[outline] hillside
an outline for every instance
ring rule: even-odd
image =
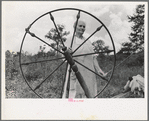
[[[99,97],[100,98],[109,98],[118,94],[122,92],[122,89],[124,85],[125,85],[127,81],[129,76],[134,76],[138,74],[144,76],[144,52],[140,52],[142,53],[135,54],[131,56],[128,60],[123,63],[118,67],[114,70],[114,73],[109,85],[108,86],[105,90]],[[5,63],[6,71],[5,76],[6,74],[6,81],[5,79],[6,85],[5,84],[6,93],[6,97],[9,98],[37,98],[37,97],[30,89],[25,82],[20,71],[19,62],[19,52],[18,54],[6,53],[6,58]],[[56,67],[58,65],[63,61],[61,60],[57,60],[59,61],[44,62],[40,63],[36,63],[27,65],[23,65],[23,72],[30,85],[34,88],[48,76],[50,72],[52,72]],[[65,64],[59,68],[56,72],[41,85],[39,89],[35,90],[43,97],[48,98],[60,98],[63,81],[64,75],[65,75],[64,71],[66,67],[65,68]],[[46,53],[39,53],[36,55],[23,55],[22,53],[22,62],[34,62],[37,60],[43,60],[54,59],[55,57],[53,52],[50,52]],[[107,56],[101,55],[102,56],[98,56],[98,60],[99,64],[104,71],[106,72],[110,70],[112,68],[113,64],[113,56],[111,55]],[[130,55],[124,54],[117,54],[116,57],[117,58],[116,65],[117,65],[122,62],[125,58],[129,56]],[[106,83],[105,81],[99,78],[97,79],[98,83],[98,90],[100,91],[102,88]]]

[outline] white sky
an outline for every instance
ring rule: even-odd
[[[102,21],[106,26],[109,30],[113,38],[116,47],[116,51],[118,51],[122,42],[129,41],[128,39],[128,35],[131,31],[130,27],[130,23],[128,22],[127,15],[132,15],[135,11],[135,7],[140,3],[134,2],[123,2],[119,3],[109,2],[111,3],[105,2],[51,2],[46,2],[48,1],[40,2],[41,1],[31,2],[25,1],[21,2],[11,1],[13,2],[7,1],[3,1],[2,4],[2,36],[3,40],[5,43],[5,50],[18,51],[19,51],[21,43],[22,40],[25,33],[25,28],[26,28],[38,17],[45,13],[49,12],[49,11],[61,8],[77,8],[88,12],[92,14]],[[31,32],[33,32],[42,39],[47,41],[44,36],[47,34],[51,27],[53,28],[54,26],[52,22],[49,18],[51,18],[47,15],[43,17],[38,21],[31,27]],[[76,19],[77,11],[60,11],[58,12],[52,13],[55,19],[56,23],[60,23],[65,24],[65,25],[67,29],[68,30],[72,32],[72,27],[73,23]],[[45,44],[33,38],[28,35],[27,34],[23,48],[25,50],[34,53],[39,50],[39,46]],[[84,13],[81,13],[81,19],[85,20],[87,24],[86,32],[86,36],[89,36],[99,25],[100,27],[100,23],[90,16]],[[91,38],[91,42],[101,38],[103,41],[104,39],[105,44],[111,47],[111,44],[109,36],[106,32],[104,28],[102,28],[102,30],[96,34]]]

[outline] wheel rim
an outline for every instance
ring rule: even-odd
[[[74,8],[63,8],[61,9],[57,9],[46,13],[42,15],[36,19],[30,24],[28,28],[30,29],[33,24],[38,20],[44,16],[48,14],[49,14],[59,11],[72,10],[82,12],[89,15],[95,19],[100,23],[101,23],[103,27],[104,27],[108,34],[112,43],[113,50],[114,54],[114,59],[112,71],[110,76],[108,80],[106,85],[104,86],[100,92],[98,92],[98,94],[94,96],[94,98],[98,97],[105,89],[109,84],[114,72],[116,62],[116,58],[115,47],[114,42],[110,33],[106,26],[96,17],[93,15],[83,10]],[[25,39],[26,36],[28,32],[26,31],[23,38],[20,49],[19,61],[20,65],[20,69],[23,77],[25,81],[29,87],[38,97],[42,98],[42,96],[41,96],[35,91],[34,90],[30,85],[27,80],[23,72],[23,70],[21,62],[21,55],[22,49]],[[73,42],[73,39],[72,40]]]

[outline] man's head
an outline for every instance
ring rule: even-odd
[[[79,20],[77,24],[77,27],[76,24],[76,22],[74,23],[74,27],[75,29],[75,25],[76,27],[76,32],[77,35],[81,35],[82,36],[84,32],[86,27],[86,23],[84,22],[85,21]]]

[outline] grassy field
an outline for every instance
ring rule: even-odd
[[[132,56],[125,62],[115,69],[114,72],[113,76],[109,84],[105,90],[99,95],[99,98],[110,98],[122,92],[122,90],[127,81],[129,76],[134,76],[138,74],[142,75],[144,78],[144,63],[143,65],[144,59],[144,53],[140,53],[142,54],[136,54]],[[10,69],[10,67],[9,63],[6,63],[6,75],[5,86],[6,98],[39,98],[32,91],[28,86],[24,80],[20,71],[18,61],[19,57],[17,56],[13,57],[14,63],[13,65],[17,70],[18,71],[16,75],[11,75],[10,77],[8,73]],[[45,78],[48,76],[49,72],[52,72],[53,69],[57,67],[55,66],[59,64],[63,61],[62,60],[49,62],[43,62],[39,64],[24,65],[23,68],[23,72],[26,78],[33,89]],[[56,72],[41,85],[39,89],[35,91],[41,96],[45,98],[60,98],[64,75],[65,75],[64,71],[66,68],[65,64],[59,68]],[[111,56],[105,56],[101,57],[98,57],[98,61],[102,69],[106,72],[110,70],[112,68],[113,64],[113,57]],[[34,55],[35,56],[25,56],[22,58],[22,62],[37,61],[35,60],[49,59],[54,58],[54,56],[50,56],[42,58],[38,57]],[[98,91],[102,91],[100,90],[105,86],[106,82],[106,81],[100,78],[97,79],[98,87]],[[116,65],[122,62],[128,55],[124,55],[120,54],[121,55],[117,55],[117,60]],[[8,58],[5,59],[8,61]],[[110,72],[109,75],[107,76],[110,76]]]

